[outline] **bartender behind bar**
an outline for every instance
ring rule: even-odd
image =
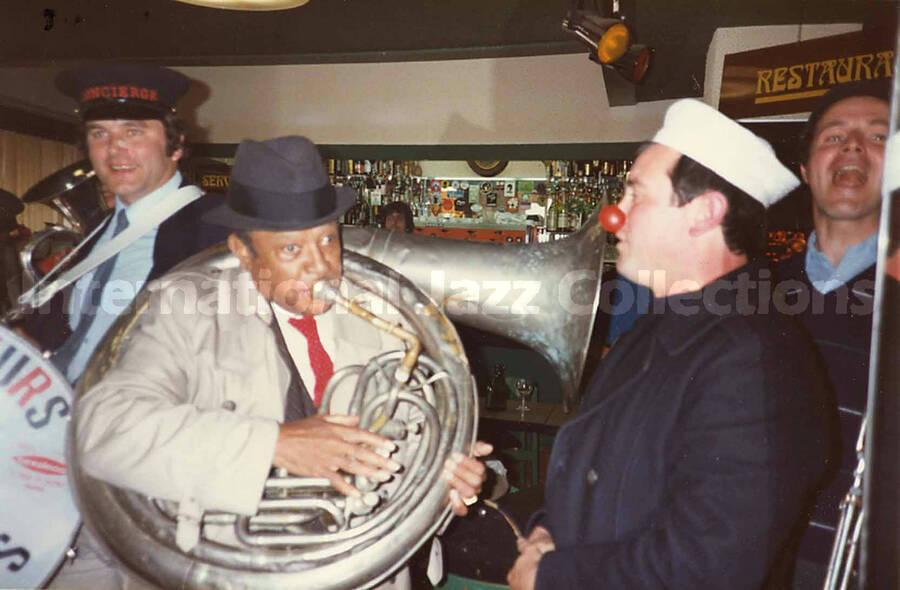
[[[810,341],[791,319],[780,315],[759,282],[769,285],[770,273],[762,264],[764,210],[800,183],[776,158],[769,144],[700,101],[688,99],[672,104],[656,137],[642,149],[630,173],[621,207],[628,218],[617,233],[620,274],[651,289],[654,297],[649,310],[611,350],[586,388],[580,415],[558,431],[549,466],[544,507],[532,518],[530,534],[518,543],[520,554],[508,576],[512,590],[590,588],[667,589],[788,587],[799,531],[825,466],[831,413]]]

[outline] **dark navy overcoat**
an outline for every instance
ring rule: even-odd
[[[536,588],[543,590],[600,588],[619,589],[758,589],[775,568],[782,570],[827,462],[834,408],[826,393],[810,342],[793,319],[766,308],[768,295],[757,281],[770,275],[762,266],[747,265],[694,292],[653,301],[653,308],[615,345],[595,373],[584,394],[581,413],[558,432],[549,464],[545,506],[531,521],[549,528],[557,549],[544,555],[539,565]]]

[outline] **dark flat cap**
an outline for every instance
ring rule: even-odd
[[[173,70],[156,66],[121,64],[101,64],[66,70],[60,73],[56,80],[56,86],[62,93],[75,99],[79,104],[78,111],[83,121],[103,119],[131,119],[135,120],[160,119],[167,113],[174,112],[179,98],[185,94],[189,86],[189,79],[182,74]]]
[[[308,138],[297,136],[287,136],[260,142],[245,139],[238,147],[225,203],[204,215],[204,221],[234,229],[251,230],[296,230],[310,228],[336,220],[356,201],[356,192],[350,187],[335,187],[331,184],[317,148]]]

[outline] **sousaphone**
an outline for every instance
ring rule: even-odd
[[[74,419],[68,447],[77,502],[86,525],[126,567],[162,588],[209,589],[319,589],[371,587],[392,574],[439,528],[449,513],[448,485],[442,476],[445,461],[453,451],[468,452],[474,442],[478,400],[466,357],[453,325],[432,300],[401,275],[362,255],[344,252],[344,280],[367,294],[363,302],[327,292],[347,311],[403,340],[405,347],[373,357],[366,365],[341,369],[330,381],[322,405],[326,408],[334,384],[345,379],[356,380],[350,409],[361,417],[361,426],[395,439],[407,440],[413,451],[401,459],[404,469],[387,485],[354,477],[354,485],[365,493],[359,500],[344,497],[332,488],[328,479],[291,477],[276,470],[268,481],[256,515],[249,517],[208,511],[202,516],[200,543],[184,552],[176,541],[178,507],[138,493],[110,485],[83,473],[75,448],[80,423]],[[76,400],[99,381],[115,361],[120,345],[146,311],[153,287],[148,286],[107,333],[79,383]],[[236,258],[221,245],[187,261],[171,272],[196,272],[210,275],[239,265]],[[386,308],[400,314],[380,317]],[[220,538],[231,530],[227,544]]]
[[[345,226],[342,233],[345,248],[373,258],[405,276],[434,299],[453,321],[509,338],[538,352],[557,370],[560,380],[564,410],[568,412],[577,407],[579,387],[599,303],[603,257],[607,238],[595,210],[581,228],[564,239],[551,242],[531,244],[480,243],[432,238],[411,234]]]
[[[23,287],[27,289],[37,282],[51,266],[82,240],[87,233],[101,223],[108,211],[93,170],[88,159],[67,166],[48,176],[30,188],[22,197],[23,203],[44,205],[59,213],[63,220],[63,224],[50,224],[44,229],[35,233],[19,254],[24,276]]]

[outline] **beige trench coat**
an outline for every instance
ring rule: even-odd
[[[151,287],[154,291],[148,311],[143,314],[121,346],[119,360],[102,381],[83,396],[76,405],[76,441],[82,467],[94,477],[159,498],[195,505],[202,510],[221,510],[248,515],[255,514],[270,467],[291,375],[278,350],[271,308],[254,287],[250,276],[239,269],[217,270],[172,273]],[[335,370],[350,364],[363,364],[381,351],[402,348],[400,341],[335,307],[327,313],[335,314]]]

